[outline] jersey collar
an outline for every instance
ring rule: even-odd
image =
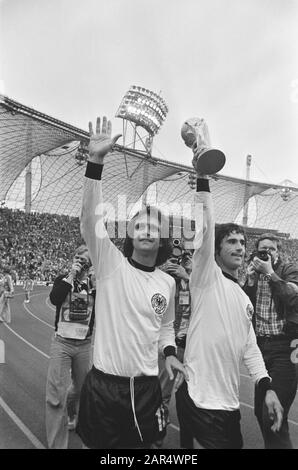
[[[223,275],[227,278],[238,284],[239,284],[238,279],[237,279],[231,275],[222,270]]]
[[[155,270],[155,266],[151,266],[153,267],[143,265],[137,262],[130,257],[129,259],[128,257],[128,262],[134,267],[143,271],[149,272],[153,272]]]

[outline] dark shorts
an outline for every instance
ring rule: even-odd
[[[193,438],[195,438],[203,448],[210,449],[241,449],[243,445],[243,441],[241,433],[240,424],[241,415],[239,410],[232,411],[211,409],[206,409],[198,408],[188,394],[187,385],[185,381],[176,393],[176,403],[177,411],[180,427],[180,433],[181,447],[187,448],[191,448]]]
[[[85,445],[90,448],[97,449],[136,448],[149,448],[151,444],[165,436],[166,432],[166,426],[159,381],[157,376],[142,376],[133,378],[123,377],[106,374],[100,371],[93,366],[87,375],[81,393],[77,431]]]

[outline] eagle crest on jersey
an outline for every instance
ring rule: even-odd
[[[161,294],[157,293],[152,296],[151,301],[152,306],[156,314],[161,315],[163,314],[166,309],[167,305],[167,302],[165,297]]]

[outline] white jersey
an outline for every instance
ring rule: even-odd
[[[197,407],[208,409],[216,409],[233,410],[239,408],[240,366],[243,360],[251,376],[256,381],[263,377],[268,376],[261,353],[257,345],[255,335],[251,321],[253,307],[248,297],[235,280],[224,275],[214,259],[214,226],[212,200],[209,192],[200,192],[196,194],[196,203],[203,203],[204,223],[202,247],[195,251],[193,258],[193,267],[190,279],[190,287],[192,303],[191,308],[191,318],[188,332],[184,359],[189,376],[188,388],[189,394]],[[202,234],[198,233],[197,237],[202,239]]]
[[[98,204],[102,203],[102,194],[101,181],[86,179],[84,192],[81,225],[82,235],[88,247],[96,275],[96,297],[95,312],[96,328],[94,346],[94,367],[106,373],[123,376],[158,375],[158,346],[161,351],[167,346],[175,346],[174,329],[173,325],[174,317],[174,306],[175,282],[172,277],[156,268],[151,272],[144,271],[133,266],[129,262],[110,240],[104,226],[102,212],[99,208]]]

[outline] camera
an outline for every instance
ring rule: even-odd
[[[81,271],[86,271],[90,268],[90,264],[86,262],[87,263],[81,264]]]
[[[82,321],[87,320],[89,315],[87,305],[86,299],[78,297],[71,299],[70,308],[69,319],[72,321]]]
[[[76,274],[75,277],[76,277],[85,271],[88,271],[91,265],[89,265],[91,264],[87,262],[83,263],[79,262],[77,263],[79,264],[81,268],[80,269]]]
[[[176,264],[181,264],[183,253],[182,241],[181,240],[176,238],[177,239],[173,239],[173,246],[172,251],[171,262],[178,263]]]
[[[268,261],[269,257],[269,253],[266,251],[257,251],[256,256],[263,261]]]
[[[256,257],[263,261],[268,261],[270,255],[272,261],[273,261],[272,258],[271,254],[266,250],[262,250],[260,251],[256,251],[251,254],[248,260],[248,262],[249,262],[253,261],[254,257]]]

